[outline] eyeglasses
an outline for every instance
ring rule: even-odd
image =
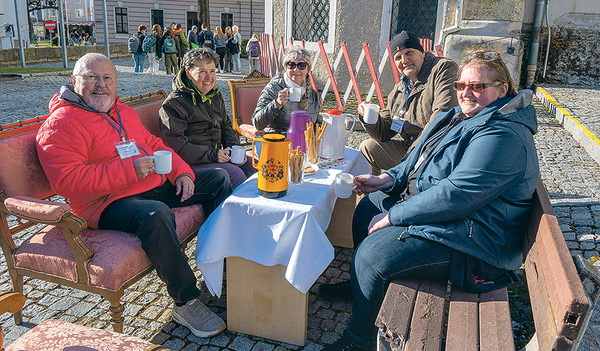
[[[454,89],[457,91],[462,91],[466,89],[467,87],[472,91],[476,93],[481,93],[485,89],[489,87],[497,86],[503,84],[504,84],[504,82],[500,82],[480,83],[470,83],[468,84],[463,82],[457,81],[456,80],[453,84]]]
[[[286,65],[288,69],[292,70],[297,67],[299,70],[303,70],[307,68],[308,66],[309,65],[305,62],[297,62],[299,63],[293,62],[287,62]]]
[[[112,85],[116,84],[116,77],[111,75],[100,76],[100,75],[91,74],[89,75],[77,75],[79,76],[83,78],[83,79],[86,83],[95,84],[101,79],[103,80],[106,85]]]
[[[487,51],[477,50],[479,51],[474,51],[468,54],[467,58],[470,60],[471,59],[475,59],[475,58],[487,60],[493,60],[497,58],[500,58],[500,53],[499,53],[495,51]]]

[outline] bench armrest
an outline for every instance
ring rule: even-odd
[[[73,212],[67,203],[60,203],[22,196],[8,197],[4,200],[4,204],[11,214],[25,219],[47,223],[56,223],[61,221],[63,217]]]

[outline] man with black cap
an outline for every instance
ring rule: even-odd
[[[382,170],[391,168],[398,165],[421,132],[435,116],[441,112],[445,112],[458,105],[456,94],[453,88],[453,83],[457,78],[457,65],[449,59],[435,56],[430,51],[425,53],[416,34],[404,30],[393,38],[389,45],[394,62],[402,76],[401,80],[389,93],[386,108],[380,111],[378,121],[374,124],[366,124],[361,116],[360,120],[372,139],[365,140],[360,146],[360,150],[372,167],[372,174],[379,175]],[[365,101],[358,108],[359,115],[363,116]],[[391,139],[399,133],[401,138]]]

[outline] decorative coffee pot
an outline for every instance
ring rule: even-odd
[[[288,186],[288,151],[290,147],[291,141],[281,134],[266,134],[261,138],[255,138],[252,142],[253,155],[257,155],[258,148],[260,150],[258,153],[258,163],[253,157],[253,167],[258,170],[258,194],[267,198],[278,198],[286,195]]]
[[[324,123],[326,123],[327,127],[322,138],[321,145],[321,157],[325,159],[343,159],[344,157],[346,141],[349,135],[352,131],[356,122],[356,118],[351,114],[346,114],[336,109],[327,110],[327,113],[319,113],[323,118]],[[352,118],[352,126],[346,133],[345,129],[345,122],[347,117]]]

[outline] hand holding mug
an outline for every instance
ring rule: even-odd
[[[280,109],[289,101],[289,89],[287,88],[285,88],[278,92],[278,96],[276,100],[275,101],[277,105]]]
[[[144,157],[137,158],[133,160],[134,169],[137,177],[138,179],[142,179],[148,176],[154,169],[154,160],[152,157],[148,156],[144,156]]]
[[[230,153],[229,149],[219,149],[218,152],[217,157],[218,163],[225,163],[230,162],[230,160],[229,153]]]

